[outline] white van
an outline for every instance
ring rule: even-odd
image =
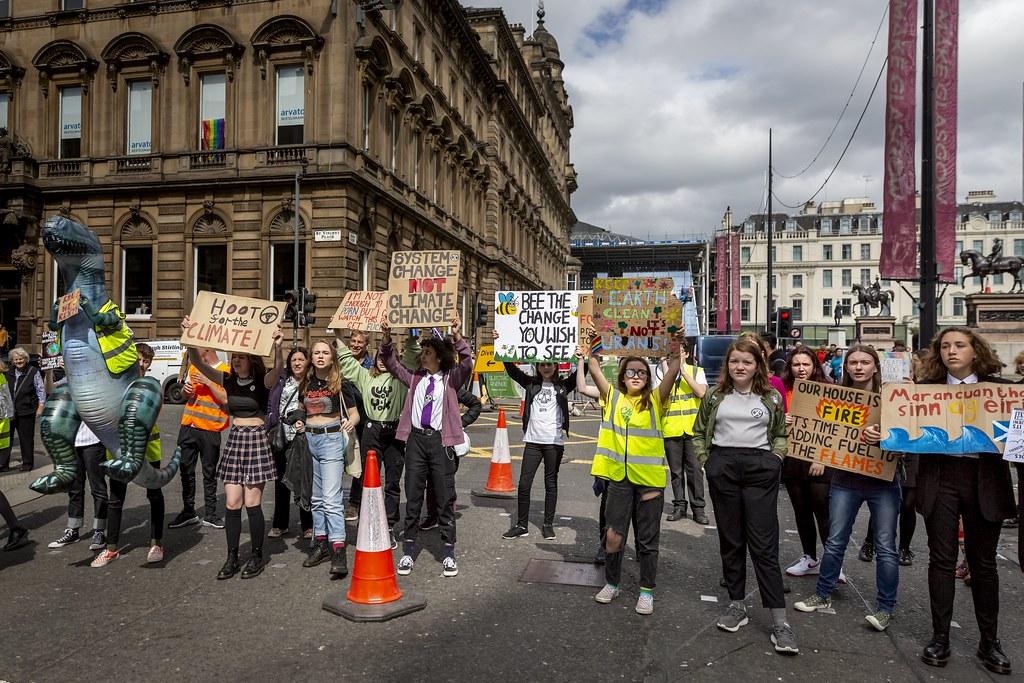
[[[179,340],[138,340],[149,345],[154,350],[154,359],[148,375],[158,379],[162,388],[164,401],[169,404],[180,404],[184,402],[181,392],[181,384],[178,380],[186,350],[181,344]]]

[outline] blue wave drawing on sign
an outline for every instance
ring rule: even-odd
[[[887,437],[879,444],[882,449],[908,453],[940,453],[954,455],[969,453],[999,453],[998,447],[984,431],[972,426],[965,426],[960,437],[950,442],[947,432],[940,428],[928,426],[922,428],[922,435],[912,440],[907,431],[899,428],[890,429]]]

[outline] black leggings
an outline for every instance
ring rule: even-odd
[[[824,477],[815,477],[806,476],[799,478],[786,479],[786,489],[793,506],[797,528],[804,554],[818,560],[817,543],[819,535],[823,546],[829,535],[829,510],[830,480]]]
[[[916,487],[905,487],[901,487],[902,499],[899,520],[899,550],[909,550],[917,526],[917,513],[915,508],[916,492]],[[869,524],[864,543],[874,543],[874,519],[869,517]]]
[[[109,494],[108,514],[106,535],[108,547],[116,548],[118,544],[122,520],[123,507],[126,497],[128,483],[111,478],[109,485]],[[146,495],[150,505],[151,540],[158,542],[162,539],[163,531],[163,521],[165,510],[164,496],[160,488],[146,490]]]

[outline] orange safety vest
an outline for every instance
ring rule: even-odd
[[[194,367],[190,367],[188,380],[194,386],[195,394],[186,405],[181,422],[182,427],[191,426],[205,431],[218,432],[225,430],[228,426],[229,419],[227,414],[216,401],[210,388],[198,379],[201,375],[200,371]],[[223,364],[219,364],[216,369],[222,372],[226,372],[230,369]],[[208,378],[203,377],[203,381],[209,382]]]

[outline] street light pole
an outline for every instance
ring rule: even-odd
[[[768,182],[767,201],[767,260],[767,282],[766,286],[767,300],[766,328],[770,331],[773,311],[773,284],[772,280],[773,274],[773,220],[772,216],[773,210],[773,180],[772,157],[772,131],[770,127],[769,132]]]

